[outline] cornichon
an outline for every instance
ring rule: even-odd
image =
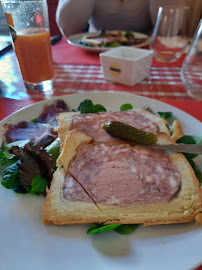
[[[121,138],[126,140],[141,144],[149,145],[151,144],[155,144],[157,141],[157,137],[155,134],[141,130],[124,123],[116,121],[111,121],[106,124],[103,124],[102,127],[107,133],[113,137]]]

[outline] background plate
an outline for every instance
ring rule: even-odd
[[[67,42],[72,45],[85,49],[86,51],[98,53],[106,51],[113,48],[104,48],[88,47],[79,43],[79,39],[80,41],[83,36],[95,36],[99,34],[99,32],[92,33],[86,32],[88,33],[82,33],[73,35],[68,38]],[[140,48],[141,48],[149,44],[149,36],[145,34],[136,32],[133,32],[137,38],[146,38],[148,39],[144,42],[133,47]]]
[[[201,240],[202,242],[202,226],[198,226],[194,224],[162,225],[150,227],[144,227],[140,226],[134,233],[127,235],[120,235],[113,231],[95,236],[86,235],[87,225],[79,225],[58,227],[53,225],[45,226],[42,223],[42,209],[45,198],[41,197],[36,197],[30,194],[24,195],[15,193],[0,186],[0,241],[1,245],[0,250],[0,270],[27,269],[32,270],[43,269],[47,270],[68,269],[125,270],[144,269],[167,270],[175,270],[191,269],[202,263]],[[202,127],[199,121],[182,111],[164,103],[147,98],[128,94],[90,92],[92,93],[82,93],[60,97],[67,103],[70,109],[76,108],[83,99],[88,98],[94,102],[102,104],[109,110],[118,111],[123,103],[130,103],[136,108],[141,108],[148,104],[155,111],[172,111],[177,119],[182,123],[184,130],[186,134],[202,134]],[[14,114],[0,122],[0,129],[5,122],[15,123],[21,120],[29,120],[39,115],[43,108],[44,104],[53,102],[50,100],[37,103]]]

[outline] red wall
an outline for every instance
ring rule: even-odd
[[[53,36],[57,34],[60,34],[60,31],[57,26],[55,18],[56,11],[58,0],[47,0],[48,7],[49,17],[49,23],[51,36]]]

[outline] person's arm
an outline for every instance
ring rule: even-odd
[[[94,7],[94,0],[59,0],[56,13],[56,21],[60,30],[63,35],[67,37],[73,34],[82,32],[84,30],[88,23],[88,21],[92,15]]]

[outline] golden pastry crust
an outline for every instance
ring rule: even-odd
[[[60,157],[58,159],[58,169],[54,174],[50,190],[47,190],[47,196],[43,211],[43,223],[48,224],[52,223],[56,225],[79,224],[92,223],[115,224],[130,224],[141,223],[145,225],[151,225],[177,223],[185,223],[194,221],[198,224],[202,224],[202,191],[191,167],[184,156],[178,153],[171,153],[169,154],[172,161],[178,169],[181,175],[181,188],[177,195],[172,199],[168,201],[158,203],[142,204],[134,204],[121,206],[117,205],[106,205],[102,203],[96,204],[92,201],[92,202],[73,201],[62,198],[61,188],[62,189],[66,173],[68,172],[69,164],[72,159],[76,154],[76,149],[82,142],[91,143],[91,138],[85,133],[78,130],[72,130],[66,138]],[[158,143],[161,144],[172,143],[172,141],[165,132],[158,135]]]
[[[184,134],[182,127],[179,121],[178,120],[174,120],[172,127],[172,133],[171,138],[173,142],[175,142],[183,136]]]
[[[63,113],[59,114],[58,118],[57,118],[59,122],[59,128],[57,128],[59,139],[60,137],[61,144],[61,148],[63,148],[64,143],[67,135],[68,135],[72,119],[73,116],[77,114],[81,114],[77,112],[69,112],[67,113]]]
[[[63,147],[65,139],[69,132],[73,116],[81,113],[75,112],[72,112],[68,113],[61,113],[58,118],[59,123],[58,134],[60,138],[61,142],[61,148]],[[143,109],[134,109],[130,111],[134,111],[138,113],[148,119],[157,124],[159,131],[159,133],[165,133],[168,135],[170,135],[168,128],[168,122],[164,119],[149,112]],[[183,135],[183,133],[181,134],[181,130],[179,125],[175,125],[174,127],[174,131],[173,132]],[[175,142],[175,138],[177,138],[178,139],[180,135],[173,137],[173,142]]]

